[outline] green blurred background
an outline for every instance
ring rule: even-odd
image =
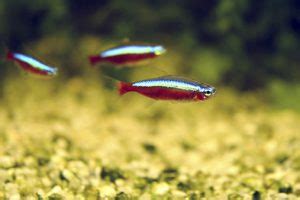
[[[116,0],[35,0],[1,0],[0,5],[0,38],[3,52],[5,47],[37,57],[46,62],[58,66],[62,72],[62,79],[82,75],[88,66],[86,58],[89,54],[97,53],[108,47],[120,44],[124,40],[161,44],[165,45],[169,50],[162,60],[153,63],[165,72],[189,76],[199,80],[218,86],[231,87],[240,91],[262,91],[274,105],[299,110],[300,92],[299,84],[300,70],[300,2],[296,0],[264,0],[260,1],[250,0],[190,0],[186,1],[176,0],[159,1],[155,0],[134,0],[130,1]],[[2,80],[7,74],[12,73],[10,68],[5,67],[2,60],[0,75]],[[158,73],[151,75],[156,77]]]

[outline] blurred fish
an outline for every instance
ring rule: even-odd
[[[36,74],[48,76],[53,76],[57,74],[57,68],[55,68],[48,66],[33,58],[25,55],[24,54],[8,52],[6,56],[7,60],[11,60],[17,62],[20,66],[20,67],[26,71]]]
[[[214,95],[216,91],[214,87],[183,78],[174,76],[165,76],[161,77],[139,81],[133,83],[119,82],[119,94],[122,95],[128,92],[136,92],[148,97],[155,99],[166,100],[175,100],[196,101],[200,101],[205,100]]]
[[[154,58],[166,52],[166,50],[163,46],[157,45],[123,45],[125,46],[120,46],[109,49],[105,51],[104,51],[98,55],[94,55],[89,57],[90,63],[93,65],[103,62],[110,63],[118,65],[137,63],[139,61],[145,60],[147,59]]]

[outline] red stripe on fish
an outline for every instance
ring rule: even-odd
[[[142,60],[156,57],[155,53],[147,53],[145,54],[131,54],[119,55],[113,56],[103,57],[100,55],[90,56],[89,59],[91,64],[94,65],[101,62],[106,62],[116,64],[118,65],[123,64],[134,63]]]
[[[29,64],[21,61],[17,59],[12,59],[19,63],[21,68],[22,68],[26,71],[35,73],[36,74],[44,75],[48,75],[48,72],[47,71],[43,71],[35,68],[33,67]]]

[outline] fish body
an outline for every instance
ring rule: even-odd
[[[215,93],[215,88],[209,85],[203,84],[190,80],[179,77],[173,76],[165,76],[161,77],[139,81],[132,83],[119,82],[119,90],[120,96],[128,92],[136,92],[148,97],[159,100],[172,100],[195,101],[202,101],[207,99]]]
[[[57,74],[57,68],[52,67],[48,66],[33,58],[23,54],[17,53],[8,52],[6,58],[7,56],[7,60],[11,60],[17,62],[20,66],[24,70],[35,74],[49,76],[53,76]]]
[[[109,49],[105,51],[104,51],[98,55],[94,55],[89,57],[90,62],[93,66],[94,65],[98,63],[105,62],[120,65],[139,62],[140,61],[152,58],[154,58],[166,52],[166,50],[163,46],[157,45],[158,46],[150,45],[127,45],[125,46],[120,46]]]

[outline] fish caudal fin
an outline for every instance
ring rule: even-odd
[[[98,55],[94,55],[96,56],[89,56],[89,60],[91,64],[91,65],[95,65],[97,63],[101,61],[101,57]]]
[[[13,60],[14,58],[14,56],[12,52],[7,52],[6,57],[7,60]]]
[[[131,88],[131,84],[129,83],[123,82],[119,82],[118,85],[118,90],[120,95],[123,95],[128,92],[132,90],[129,89]]]

